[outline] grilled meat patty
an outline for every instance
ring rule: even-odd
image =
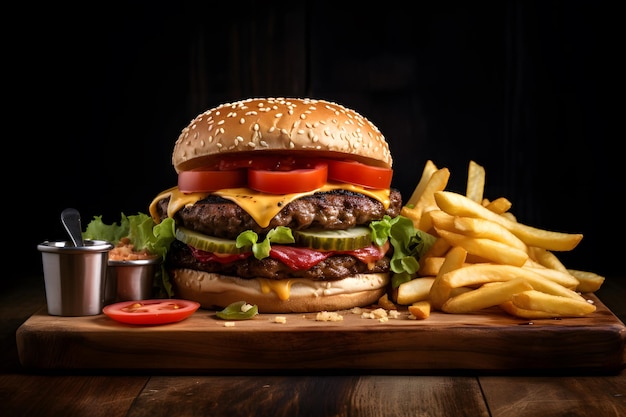
[[[267,228],[260,227],[248,213],[231,201],[215,195],[210,196],[178,211],[173,217],[177,225],[215,237],[234,239],[243,231],[252,230],[261,236],[271,229],[280,226],[290,227],[293,231],[311,228],[342,230],[361,225],[368,225],[372,220],[381,220],[385,214],[394,217],[399,215],[402,204],[401,195],[398,190],[392,189],[390,195],[390,205],[387,211],[379,201],[360,194],[344,190],[317,193],[303,197],[288,204],[271,221]],[[159,215],[163,220],[166,216],[169,197],[158,202],[157,207]]]

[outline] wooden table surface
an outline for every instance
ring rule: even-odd
[[[615,375],[554,374],[510,375],[494,375],[465,372],[387,374],[355,371],[344,374],[330,371],[277,373],[268,371],[218,375],[212,374],[137,372],[37,371],[24,369],[20,364],[16,342],[16,330],[31,316],[45,305],[43,278],[36,276],[13,281],[0,295],[1,334],[0,415],[5,416],[229,416],[489,416],[493,417],[556,416],[626,416],[626,371]],[[626,281],[608,278],[597,297],[621,320],[626,320]]]

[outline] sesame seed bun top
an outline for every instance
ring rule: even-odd
[[[391,168],[392,164],[388,143],[376,126],[358,113],[339,104],[323,100],[288,98],[253,98],[221,105],[206,111],[195,118],[182,131],[175,144],[172,156],[172,163],[177,173],[210,165],[225,155],[246,155],[259,152],[284,154],[287,150],[290,154],[304,153],[308,156],[312,153],[319,157],[348,158],[379,167]]]

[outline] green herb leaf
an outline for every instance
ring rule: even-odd
[[[221,311],[216,312],[216,316],[221,319],[226,320],[242,320],[251,319],[258,314],[258,306],[249,304],[244,301],[239,301],[233,303],[229,305]]]

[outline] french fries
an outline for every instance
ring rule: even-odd
[[[436,191],[434,197],[437,204],[444,212],[452,215],[474,217],[486,219],[502,225],[514,234],[529,246],[535,246],[549,250],[560,251],[569,251],[574,249],[578,244],[582,238],[582,234],[570,234],[539,229],[516,222],[510,220],[487,209],[480,204],[475,202],[460,194],[448,191]]]
[[[414,303],[408,307],[408,310],[411,315],[417,319],[421,320],[425,319],[429,317],[431,312],[431,304],[427,301],[420,301]]]
[[[584,300],[579,300],[567,297],[550,294],[535,290],[528,290],[513,295],[511,300],[514,305],[522,309],[543,311],[554,315],[557,317],[571,317],[588,315],[596,310],[596,306]]]
[[[492,285],[484,285],[477,289],[460,294],[450,298],[442,305],[442,311],[449,313],[468,313],[499,305],[504,302],[511,300],[514,295],[521,292],[534,289],[531,285],[522,278],[517,278],[510,281],[493,283]]]
[[[485,169],[474,161],[470,161],[468,169],[468,176],[466,190],[466,195],[469,199],[478,203],[482,202],[483,198],[485,179]]]
[[[581,317],[593,313],[597,308],[581,294],[596,292],[604,282],[604,277],[594,273],[566,268],[554,252],[574,250],[582,238],[582,234],[565,233],[536,228],[520,223],[510,211],[512,203],[502,196],[491,201],[484,197],[485,169],[473,161],[469,163],[467,187],[465,195],[445,190],[450,174],[448,168],[438,168],[428,160],[418,184],[407,206],[400,213],[412,219],[415,227],[437,236],[435,243],[419,260],[418,277],[399,286],[397,290],[397,304],[406,305],[414,319],[425,319],[435,310],[453,314],[468,314],[491,308],[500,308],[504,313],[526,319],[539,319],[561,317]]]
[[[430,290],[435,279],[434,277],[425,277],[421,278],[416,278],[410,281],[405,282],[399,285],[397,296],[397,303],[407,305],[420,301],[427,300],[429,296]]]

